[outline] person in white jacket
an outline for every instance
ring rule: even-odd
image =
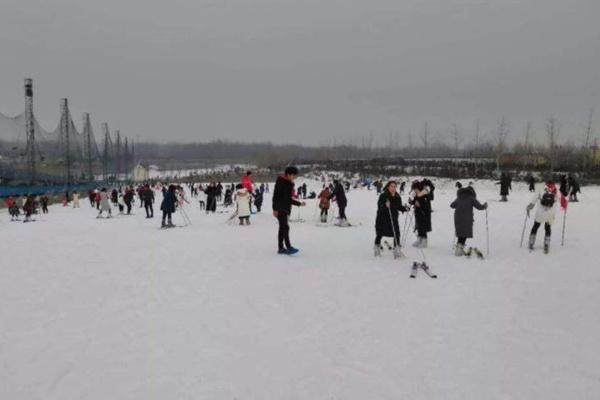
[[[79,200],[79,194],[77,191],[73,191],[72,195],[73,207],[74,208],[78,208],[80,207]]]
[[[247,189],[240,184],[236,185],[236,193],[237,215],[240,221],[239,224],[244,226],[244,220],[246,223],[246,225],[250,225],[250,217],[251,213],[250,204],[250,198],[251,196]]]
[[[97,218],[102,218],[103,211],[107,211],[108,214],[106,218],[110,218],[112,215],[110,203],[109,198],[109,193],[108,193],[106,188],[103,188],[100,193],[100,210],[98,215]]]
[[[544,252],[548,254],[551,238],[551,227],[555,219],[556,212],[560,204],[563,209],[566,209],[568,203],[566,197],[558,191],[554,182],[550,180],[546,182],[543,190],[535,195],[527,206],[527,215],[529,216],[531,210],[537,206],[533,226],[530,233],[529,242],[529,249],[533,250],[535,244],[537,232],[540,226],[544,224],[545,231],[544,246]]]

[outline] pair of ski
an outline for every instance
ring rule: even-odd
[[[391,245],[388,241],[384,240],[383,243],[387,249],[388,250],[393,252],[395,248]],[[394,255],[394,259],[405,258],[405,255],[400,249],[397,254],[395,252]]]
[[[464,251],[464,255],[468,258],[475,254],[477,257],[478,258],[482,260],[484,259],[484,256],[482,252],[476,247],[469,247],[468,249]]]
[[[416,278],[418,270],[420,269],[424,271],[426,275],[433,279],[437,279],[437,275],[431,272],[430,268],[429,267],[426,262],[420,262],[414,261],[412,267],[411,271],[410,278]]]

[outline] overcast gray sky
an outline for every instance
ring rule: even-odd
[[[26,76],[34,78],[36,116],[48,130],[58,123],[59,97],[69,97],[73,116],[78,122],[83,111],[90,111],[96,133],[102,121],[136,139],[202,141],[216,138],[316,144],[332,141],[356,140],[371,131],[383,138],[392,130],[417,133],[425,120],[442,135],[455,123],[469,136],[477,118],[488,131],[503,114],[509,118],[514,138],[530,118],[541,137],[544,118],[554,114],[563,124],[563,135],[580,134],[578,125],[594,107],[600,121],[600,0],[161,0],[0,0],[0,113],[17,115],[23,108],[22,81]]]

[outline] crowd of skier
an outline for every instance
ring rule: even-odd
[[[217,204],[221,204],[224,209],[233,208],[228,222],[237,220],[240,226],[250,225],[252,214],[261,213],[264,195],[269,192],[269,183],[254,184],[251,171],[247,171],[239,183],[224,184],[220,182],[175,184],[165,185],[161,183],[119,186],[110,189],[105,187],[89,190],[87,194],[90,206],[97,209],[97,218],[112,218],[114,209],[121,215],[132,215],[137,199],[147,218],[154,218],[154,210],[157,197],[155,193],[160,193],[161,228],[174,227],[173,214],[179,210],[186,224],[192,224],[183,207],[193,201],[198,203],[200,209],[209,214],[217,212]],[[394,257],[401,257],[407,234],[412,228],[417,238],[413,246],[419,249],[428,248],[428,235],[432,230],[432,216],[435,187],[431,179],[408,181],[409,193],[406,203],[402,199],[408,182],[389,180],[385,183],[381,180],[362,182],[369,190],[374,187],[378,195],[375,225],[374,256],[381,256],[386,247],[393,252]],[[346,214],[348,203],[346,193],[352,186],[351,182],[336,176],[331,177],[329,184],[322,175],[322,187],[319,193],[309,191],[306,182],[296,188],[294,182],[299,173],[297,167],[289,166],[276,180],[272,198],[272,212],[278,223],[277,250],[280,254],[294,254],[299,250],[291,245],[289,223],[293,206],[305,206],[304,199],[316,199],[320,213],[319,224],[327,224],[335,218],[335,225],[341,227],[352,226]],[[558,180],[559,187],[551,178],[544,181],[543,188],[536,192],[536,179],[530,175],[526,179],[530,192],[534,193],[526,208],[526,222],[535,208],[534,222],[529,235],[529,248],[533,250],[539,228],[544,225],[544,251],[549,251],[552,228],[558,208],[566,209],[568,201],[578,201],[577,195],[580,191],[580,185],[573,175],[562,175]],[[479,249],[467,246],[467,240],[473,237],[474,210],[485,210],[487,222],[487,203],[481,203],[471,181],[466,187],[456,182],[456,199],[449,205],[454,211],[455,244],[453,253],[458,256],[469,256],[474,253],[483,259],[483,254]],[[22,212],[25,217],[24,222],[32,221],[35,213],[48,213],[49,197],[45,195],[28,195],[20,197],[7,197],[5,201],[11,220],[18,220]],[[512,180],[509,175],[503,173],[497,183],[500,188],[500,201],[506,202],[512,190]],[[76,191],[64,193],[63,206],[79,207],[80,194]],[[330,211],[334,202],[337,207],[337,216],[332,216]],[[405,214],[404,223],[399,222],[401,214]],[[185,194],[190,193],[190,200]]]

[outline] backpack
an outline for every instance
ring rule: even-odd
[[[555,194],[550,192],[545,192],[542,196],[540,200],[540,204],[545,207],[549,207],[547,208],[553,207],[555,200]]]

